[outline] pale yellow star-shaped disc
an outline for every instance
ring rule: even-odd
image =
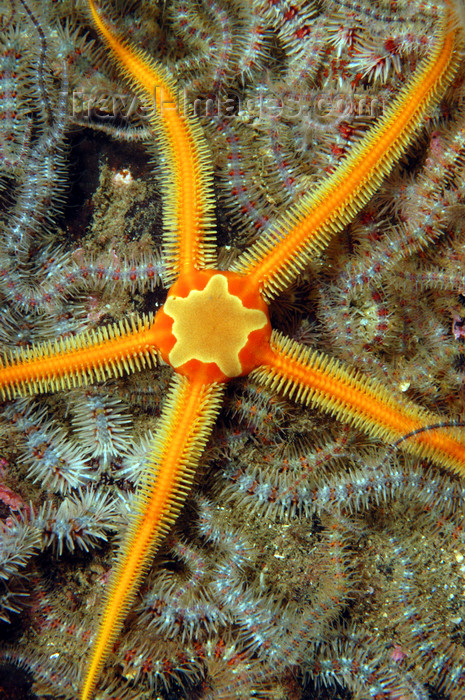
[[[246,308],[239,297],[229,292],[227,280],[223,274],[212,276],[203,290],[191,290],[187,297],[169,297],[164,304],[164,312],[173,319],[172,332],[177,341],[169,354],[170,365],[176,368],[193,359],[206,363],[215,363],[226,376],[231,378],[242,374],[243,370],[239,357],[240,352],[246,344],[250,333],[263,327],[269,322],[266,315],[262,310]]]

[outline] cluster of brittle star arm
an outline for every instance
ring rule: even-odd
[[[410,435],[401,445],[409,453],[430,458],[443,467],[465,476],[465,444],[448,429],[423,430],[428,426],[440,424],[445,419],[399,399],[385,387],[321,353],[312,351],[271,330],[267,304],[291,283],[366,204],[412,140],[432,105],[438,102],[454,75],[459,61],[458,37],[449,8],[438,23],[434,46],[376,125],[372,127],[327,179],[276,222],[270,230],[236,260],[229,271],[216,270],[212,175],[207,144],[199,127],[179,104],[176,86],[164,68],[117,37],[102,18],[93,0],[87,1],[96,28],[110,50],[113,59],[151,111],[151,120],[166,168],[164,184],[164,261],[171,286],[165,303],[155,316],[140,317],[133,321],[5,355],[0,372],[0,387],[3,398],[58,390],[129,373],[162,360],[173,367],[174,376],[159,423],[147,470],[138,494],[132,522],[112,572],[79,699],[92,698],[102,668],[155,553],[183,505],[220,407],[224,384],[235,377],[250,374],[258,382],[305,405],[315,406],[391,445]]]

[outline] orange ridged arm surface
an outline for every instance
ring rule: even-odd
[[[249,276],[260,288],[265,298],[270,300],[287,287],[314,257],[325,248],[331,238],[340,232],[354,217],[368,201],[411,141],[431,105],[442,96],[445,87],[457,68],[458,60],[454,53],[455,32],[451,28],[452,21],[450,13],[446,11],[446,15],[440,26],[433,49],[423,60],[410,80],[377,124],[357,143],[344,161],[314,192],[306,196],[267,231],[232,267],[236,272]]]
[[[414,404],[398,399],[381,384],[360,374],[354,369],[347,369],[339,362],[317,351],[308,350],[299,344],[275,332],[264,365],[253,372],[251,377],[261,384],[269,387],[305,405],[316,406],[342,420],[389,444],[393,444],[404,436],[428,426],[440,424],[443,419],[439,416],[420,408]],[[454,438],[450,430],[436,429],[418,433],[402,443],[402,449],[414,455],[428,457],[465,477],[465,445]]]
[[[131,322],[123,322],[52,342],[40,344],[11,353],[5,353],[0,363],[0,394],[4,400],[18,395],[33,394],[71,388],[92,382],[114,377],[156,364],[158,353],[154,340],[153,320],[150,316]]]
[[[213,265],[216,260],[216,249],[211,237],[214,233],[213,218],[212,168],[208,149],[202,131],[193,119],[183,115],[185,107],[182,93],[164,68],[146,55],[143,51],[134,49],[116,36],[102,19],[93,0],[87,0],[95,27],[110,49],[112,57],[120,72],[126,76],[143,102],[149,109],[160,147],[162,160],[166,171],[163,180],[164,243],[167,281],[174,281],[180,273]]]
[[[135,515],[120,550],[116,564],[112,569],[104,604],[81,691],[80,700],[90,700],[101,669],[121,628],[125,617],[137,593],[141,581],[152,561],[153,553],[176,519],[192,483],[198,463],[210,434],[212,426],[220,407],[223,389],[221,384],[206,385],[177,376],[174,381],[165,403],[144,481],[139,489],[134,506]]]

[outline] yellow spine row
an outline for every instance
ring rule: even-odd
[[[239,258],[233,267],[235,271],[252,277],[260,287],[265,298],[269,301],[289,285],[311,260],[316,255],[324,249],[332,237],[340,232],[356,215],[369,200],[408,146],[423,120],[428,109],[439,100],[445,88],[454,75],[458,65],[458,58],[454,52],[455,32],[450,28],[451,18],[448,11],[437,34],[434,47],[420,64],[413,76],[380,120],[353,149],[331,176],[311,194],[307,195],[278,221],[267,233]]]
[[[263,366],[254,371],[251,376],[258,382],[275,390],[302,404],[315,406],[389,444],[393,444],[406,435],[425,427],[443,422],[443,418],[395,397],[378,382],[362,376],[355,370],[347,370],[335,359],[308,349],[276,332],[272,337],[270,350]],[[428,457],[465,478],[465,444],[454,438],[450,430],[438,429],[421,432],[400,444],[401,448],[415,455]]]
[[[142,578],[146,572],[161,541],[176,519],[192,484],[198,463],[211,432],[212,427],[220,408],[224,385],[194,383],[181,376],[176,376],[165,403],[150,459],[145,480],[139,490],[135,506],[136,516],[122,545],[117,562],[112,571],[102,612],[79,700],[89,700],[92,696],[101,669],[121,628],[124,619],[135,598]]]
[[[184,271],[214,266],[216,259],[216,251],[214,235],[214,201],[212,187],[212,166],[207,145],[200,127],[190,116],[188,106],[184,104],[183,94],[164,67],[153,60],[140,49],[135,49],[117,37],[100,17],[93,0],[88,0],[91,15],[98,32],[111,50],[112,58],[119,69],[131,82],[135,90],[149,110],[159,143],[161,160],[166,171],[163,181],[164,194],[163,205],[165,229],[165,270],[167,281],[171,283]]]
[[[74,336],[60,339],[9,352],[4,352],[0,365],[0,394],[3,400],[21,396],[73,388],[97,381],[101,381],[155,365],[159,356],[151,338],[151,329],[153,322],[153,315],[141,319],[121,321],[117,324]]]

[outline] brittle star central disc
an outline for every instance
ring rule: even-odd
[[[157,335],[157,344],[164,360],[178,372],[192,379],[208,382],[223,381],[248,373],[260,364],[261,347],[269,341],[271,330],[267,307],[257,289],[252,289],[245,278],[233,273],[214,270],[205,270],[182,275],[171,288],[164,306],[157,314],[154,329]]]

